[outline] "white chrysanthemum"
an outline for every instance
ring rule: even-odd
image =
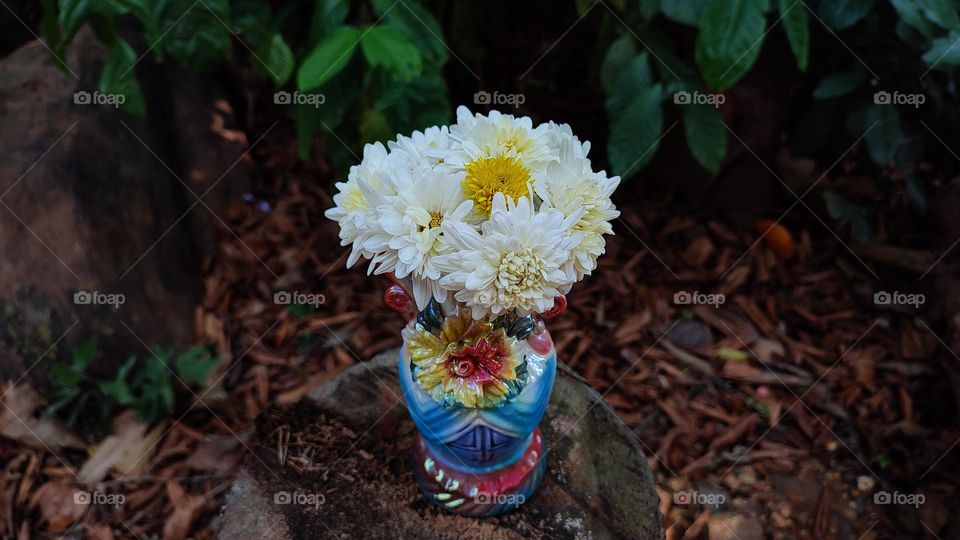
[[[463,173],[452,175],[448,172],[430,168],[425,164],[411,172],[400,170],[396,172],[394,180],[397,190],[395,195],[385,197],[377,209],[379,231],[364,241],[363,250],[374,253],[370,267],[376,266],[375,274],[391,272],[399,279],[410,277],[415,300],[419,309],[425,308],[432,297],[443,303],[447,296],[447,291],[438,286],[441,275],[434,262],[434,258],[450,250],[442,233],[441,224],[461,222],[472,208],[472,202],[465,199],[459,183]]]
[[[376,208],[382,197],[396,194],[396,188],[391,180],[391,173],[399,168],[409,167],[408,159],[400,152],[388,153],[385,147],[379,143],[365,145],[362,163],[351,167],[346,181],[335,184],[339,192],[333,197],[335,206],[324,212],[327,218],[337,221],[340,226],[341,245],[346,246],[352,244],[352,250],[347,262],[347,267],[352,267],[361,257],[372,258],[374,253],[364,249],[363,243],[379,230]]]
[[[490,212],[495,193],[503,193],[505,197],[516,200],[530,192],[528,187],[544,174],[549,163],[555,157],[549,148],[546,125],[534,128],[531,119],[527,117],[518,118],[492,110],[487,116],[474,114],[462,106],[457,109],[457,123],[450,128],[450,137],[457,143],[450,151],[446,164],[454,171],[465,171],[464,190],[467,197],[474,201],[476,212],[486,218]]]
[[[573,143],[573,148],[577,156],[582,158],[586,158],[592,145],[587,141],[582,142],[573,133],[569,124],[558,124],[552,121],[548,121],[545,125],[545,134],[548,146],[552,155],[557,156],[562,145],[569,141]]]
[[[437,127],[437,126],[426,128],[423,132],[415,131],[410,136],[398,135],[397,140],[388,142],[388,146],[391,152],[402,151],[406,153],[412,161],[428,164],[433,167],[446,162],[453,144],[448,126]]]
[[[568,230],[581,217],[577,214],[566,217],[558,210],[547,208],[536,213],[529,197],[521,197],[515,203],[498,193],[494,199],[492,217],[482,224],[481,234],[465,223],[452,222],[443,224],[443,232],[452,251],[435,259],[436,267],[447,274],[440,280],[441,287],[454,293],[454,298],[469,307],[475,319],[488,314],[495,316],[515,310],[522,315],[549,310],[553,305],[555,296],[568,292],[577,276],[564,270],[571,250],[580,240],[580,233],[568,234]]]
[[[578,244],[571,249],[569,263],[572,267],[578,281],[595,270],[597,258],[605,252],[605,234],[614,234],[610,222],[620,215],[610,198],[620,181],[620,177],[606,178],[606,171],[593,172],[589,160],[581,154],[583,149],[578,141],[566,140],[560,146],[558,159],[549,165],[547,175],[538,192],[544,201],[544,207],[550,207],[560,211],[565,217],[580,216],[569,230],[571,234],[579,233],[581,238]]]

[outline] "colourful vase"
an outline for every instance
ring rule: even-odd
[[[467,314],[458,313],[455,305],[443,306],[433,303],[403,330],[404,346],[399,353],[399,376],[406,403],[418,431],[414,452],[415,477],[423,493],[435,504],[447,511],[470,516],[495,516],[519,507],[532,496],[543,478],[547,465],[547,446],[538,427],[547,406],[556,374],[556,351],[543,322],[532,317],[504,316],[494,320],[475,321]]]

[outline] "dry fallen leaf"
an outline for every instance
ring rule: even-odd
[[[0,385],[0,395],[2,395],[3,408],[0,412],[0,434],[38,449],[58,449],[63,447],[84,448],[83,442],[53,419],[38,417],[36,411],[46,403],[42,397],[28,385],[22,383],[16,385],[6,384]]]
[[[206,497],[199,495],[189,495],[175,480],[167,481],[166,488],[167,495],[174,506],[174,512],[167,518],[163,532],[163,540],[182,540],[186,538],[194,522],[202,511],[206,503]]]
[[[46,482],[38,488],[30,499],[29,508],[33,510],[39,508],[43,520],[47,525],[47,530],[54,531],[64,530],[83,516],[88,507],[85,503],[84,493],[73,485],[62,480]]]
[[[95,484],[103,480],[113,468],[123,475],[136,474],[147,465],[166,423],[161,423],[148,433],[146,426],[137,421],[134,411],[128,410],[114,418],[114,434],[104,439],[83,466],[78,476],[78,481],[85,484]]]

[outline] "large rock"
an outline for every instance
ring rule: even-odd
[[[105,373],[132,354],[149,356],[141,340],[150,346],[181,348],[193,343],[194,309],[202,300],[202,259],[213,247],[213,233],[225,218],[226,202],[247,185],[249,173],[243,163],[231,168],[247,149],[241,133],[229,129],[234,116],[214,83],[185,73],[172,64],[157,65],[149,55],[136,68],[148,96],[149,117],[138,119],[107,105],[75,103],[75,91],[95,92],[106,50],[85,29],[68,48],[68,74],[59,69],[42,43],[33,40],[0,61],[0,211],[0,372],[0,379],[16,378],[43,356],[67,356],[72,347],[98,333],[106,364],[94,368]],[[126,301],[117,307],[73,302],[80,291],[122,295]],[[212,189],[200,204],[190,191],[199,195]],[[31,375],[44,373],[42,365]]]
[[[541,426],[549,451],[548,474],[536,495],[518,510],[497,518],[476,519],[446,514],[425,500],[414,483],[409,456],[416,433],[399,391],[395,351],[352,367],[292,409],[271,411],[258,420],[256,441],[249,445],[253,451],[229,494],[220,539],[411,538],[619,538],[654,539],[662,537],[657,500],[651,473],[635,436],[619,421],[616,415],[585,382],[561,364],[549,407]]]

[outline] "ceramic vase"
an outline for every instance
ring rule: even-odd
[[[504,315],[493,320],[487,318],[476,321],[453,305],[445,306],[433,302],[403,330],[404,344],[398,358],[400,383],[408,409],[418,431],[413,454],[414,474],[420,488],[431,502],[450,512],[477,517],[494,516],[517,508],[531,498],[544,476],[547,466],[547,445],[538,426],[546,409],[555,379],[557,358],[550,335],[540,317]]]

